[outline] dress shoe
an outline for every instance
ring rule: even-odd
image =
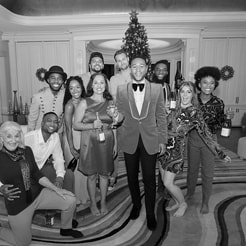
[[[108,187],[108,191],[110,191],[114,189],[117,182],[117,177],[111,177],[109,178]]]
[[[132,220],[136,220],[139,216],[141,210],[141,206],[138,208],[135,206],[134,205],[131,211],[129,219],[130,218]]]
[[[149,230],[154,231],[155,230],[157,226],[157,222],[156,221],[155,216],[147,216],[147,226]]]
[[[73,219],[72,222],[72,228],[77,228],[78,224],[79,224],[77,220]]]
[[[60,229],[60,235],[65,236],[69,236],[75,238],[81,238],[83,237],[83,233],[82,233],[79,231],[71,229]]]

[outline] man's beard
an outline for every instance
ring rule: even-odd
[[[159,79],[154,73],[153,76],[153,82],[164,85],[164,83],[168,83],[167,78],[167,76],[164,76],[163,79]]]
[[[101,73],[103,69],[101,67],[98,71],[98,69],[91,68],[91,71],[94,73]]]
[[[55,93],[57,93],[61,90],[62,86],[62,85],[59,87],[56,88],[52,87],[49,83],[49,86],[52,92],[53,91]]]
[[[124,71],[128,69],[129,68],[129,64],[128,66],[124,66],[123,68],[119,68],[120,71]]]

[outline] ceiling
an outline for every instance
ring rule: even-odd
[[[68,15],[76,14],[105,13],[123,13],[128,12],[132,9],[135,9],[139,11],[164,13],[173,12],[203,12],[234,11],[246,11],[246,0],[0,0],[1,5],[13,13],[24,16],[45,16]]]
[[[187,28],[192,28],[197,25],[199,30],[209,27],[240,28],[246,28],[246,0],[145,0],[0,0],[0,34],[11,33],[15,35],[19,33],[47,32],[80,33],[81,36],[89,29],[96,32],[100,29],[114,26],[123,36],[129,22],[129,14],[131,10],[137,10],[140,22],[149,28],[161,26],[166,26],[170,30],[184,26]],[[116,39],[112,33],[112,37],[105,40],[98,40],[92,37],[91,45],[95,50],[99,49],[104,50],[116,50],[123,44],[121,39]],[[161,48],[177,46],[181,38],[171,38],[173,37],[162,38],[158,37],[158,29],[156,37],[149,38],[149,45],[152,50]]]

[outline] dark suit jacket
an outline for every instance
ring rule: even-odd
[[[148,154],[156,154],[159,150],[159,143],[167,144],[167,129],[165,109],[164,102],[163,91],[161,85],[157,84],[153,84],[146,80],[145,93],[141,114],[139,115],[136,105],[134,96],[132,88],[132,81],[124,85],[120,85],[117,89],[117,93],[116,100],[118,109],[120,113],[124,116],[124,120],[122,124],[118,130],[118,137],[119,149],[126,153],[133,154],[136,150],[138,144],[139,138],[139,134],[141,134],[142,140],[146,150]]]

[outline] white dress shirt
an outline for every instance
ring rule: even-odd
[[[145,85],[142,91],[140,91],[139,86],[136,91],[133,90],[134,97],[136,105],[139,115],[141,114],[142,107],[144,99],[145,93]],[[135,82],[133,79],[133,83],[145,84],[145,80],[144,80],[140,82]]]
[[[64,178],[65,173],[63,152],[61,146],[60,139],[58,133],[53,133],[45,143],[41,130],[42,129],[36,129],[38,130],[31,131],[25,134],[24,137],[25,141],[25,145],[31,147],[32,151],[33,151],[35,160],[40,170],[43,167],[46,161],[52,153],[53,159],[54,168],[56,171],[56,175]]]

